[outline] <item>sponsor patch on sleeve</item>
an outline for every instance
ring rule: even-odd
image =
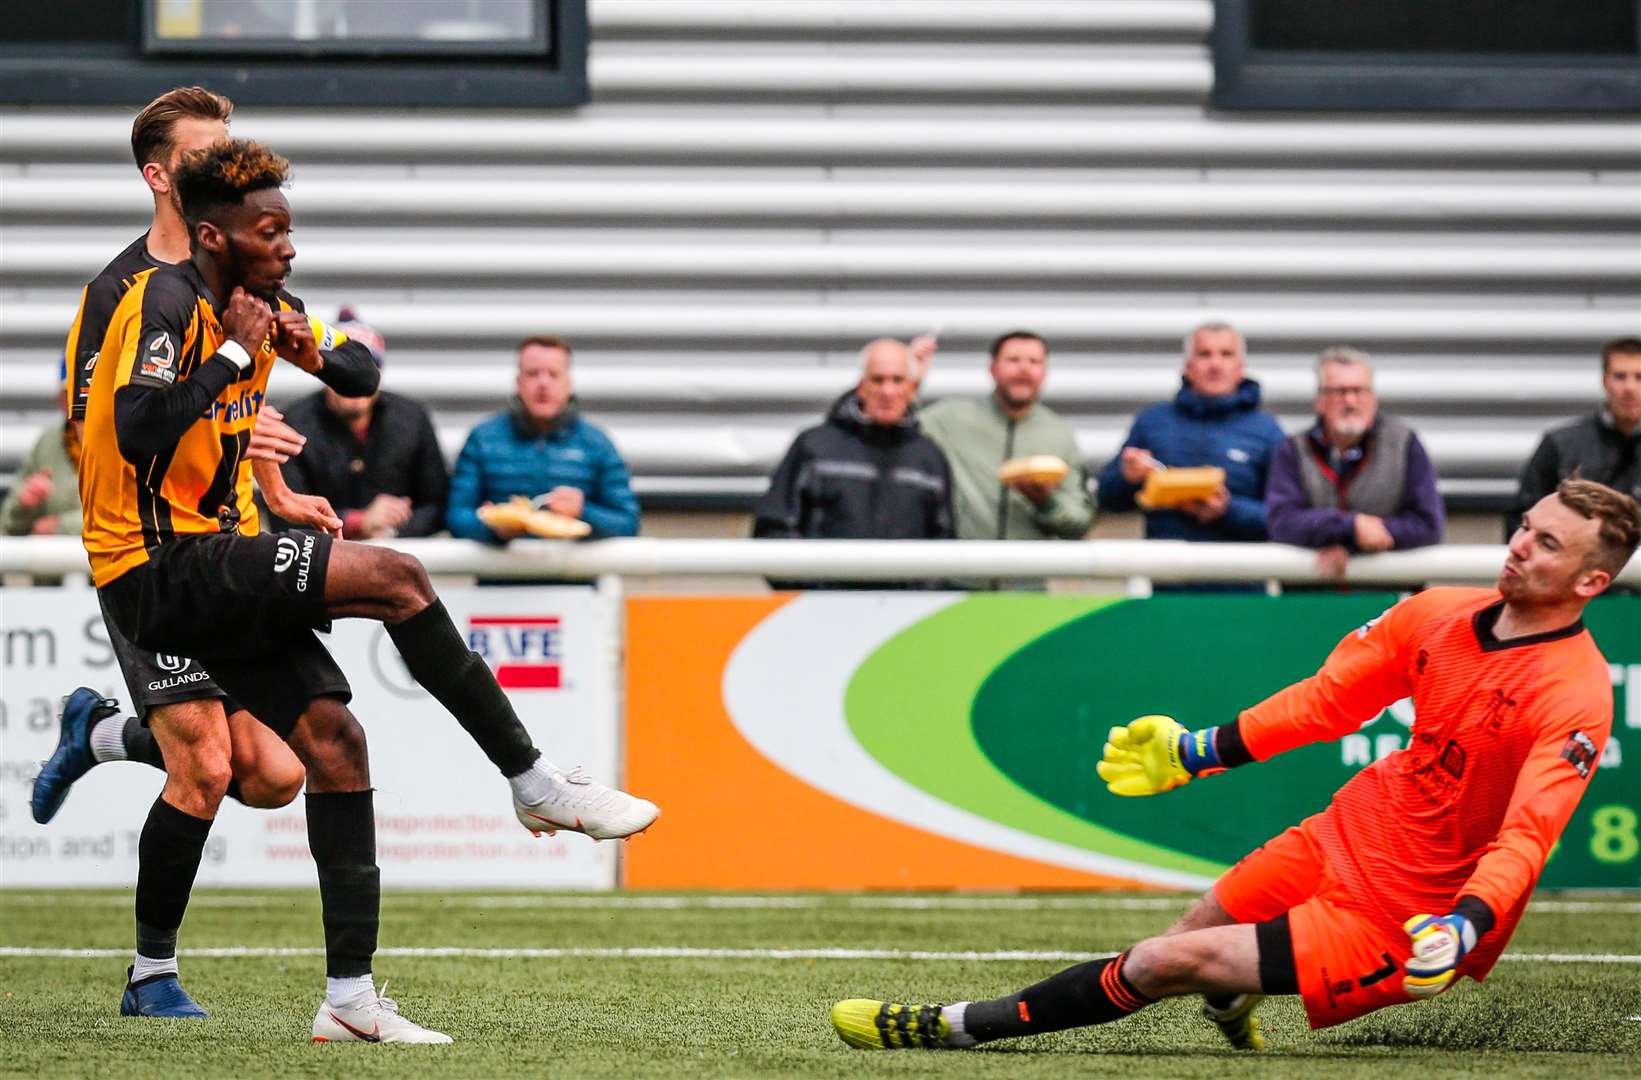
[[[171,336],[164,332],[156,332],[149,341],[142,354],[137,370],[137,375],[169,384],[174,383],[177,377],[176,366],[176,348]]]
[[[1571,764],[1577,771],[1581,778],[1587,778],[1597,759],[1597,751],[1593,740],[1581,731],[1575,731],[1563,746],[1560,756]]]
[[[310,323],[316,332],[317,342],[317,348],[321,351],[328,351],[333,350],[347,339],[346,335],[334,328],[315,319],[310,319]]]

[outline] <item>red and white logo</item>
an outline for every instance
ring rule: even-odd
[[[148,349],[149,355],[146,363],[159,368],[171,368],[175,361],[174,345],[169,335],[164,333],[158,333],[152,338]]]
[[[469,616],[469,647],[486,660],[494,671],[499,685],[507,689],[557,689],[561,687],[562,629],[560,616]]]

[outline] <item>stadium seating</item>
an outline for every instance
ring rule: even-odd
[[[509,392],[510,343],[529,332],[560,333],[576,343],[582,403],[619,441],[647,498],[742,500],[757,490],[791,435],[851,380],[856,348],[871,336],[944,330],[930,395],[982,388],[981,344],[1002,329],[1032,327],[1056,346],[1048,400],[1071,418],[1091,459],[1111,453],[1135,407],[1172,391],[1183,331],[1210,315],[1242,325],[1273,407],[1291,428],[1309,413],[1311,357],[1320,346],[1345,341],[1374,353],[1385,407],[1412,420],[1433,450],[1450,500],[1497,501],[1541,430],[1594,404],[1598,342],[1640,329],[1641,145],[1624,119],[1222,116],[1207,110],[1209,0],[1112,0],[1083,4],[730,3],[593,0],[592,105],[576,111],[361,114],[241,109],[235,127],[292,157],[299,256],[293,286],[322,315],[349,301],[390,339],[388,386],[426,399],[452,454],[469,426]],[[50,411],[55,355],[81,284],[143,226],[147,198],[125,156],[127,111],[9,108],[0,153],[0,290],[0,473],[9,473]]]

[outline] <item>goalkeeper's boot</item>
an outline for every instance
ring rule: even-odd
[[[427,1044],[448,1044],[454,1041],[447,1034],[422,1027],[400,1015],[395,1001],[373,990],[371,994],[347,1005],[333,1006],[328,1002],[322,1003],[315,1017],[311,1030],[313,1042],[353,1042]],[[387,985],[385,981],[381,989],[385,992]]]
[[[559,830],[582,833],[598,840],[625,838],[644,831],[655,821],[660,812],[654,803],[593,781],[578,766],[568,773],[554,772],[552,791],[539,803],[527,804],[514,800],[515,813],[520,823],[535,834],[555,835]]]
[[[63,707],[59,717],[59,740],[51,756],[43,765],[34,781],[31,794],[31,813],[37,823],[46,824],[56,815],[74,784],[98,763],[91,750],[90,739],[92,729],[98,721],[119,712],[119,703],[87,687],[80,687],[63,699]]]
[[[168,1018],[204,1018],[209,1015],[181,986],[176,973],[157,974],[136,982],[129,981],[133,969],[128,968],[128,981],[121,999],[120,1012],[121,1016],[134,1016]]]
[[[1217,1026],[1234,1048],[1241,1050],[1264,1050],[1265,1042],[1258,1019],[1254,1014],[1254,1009],[1263,999],[1263,995],[1253,994],[1242,994],[1233,998],[1224,1009],[1216,1008],[1212,1003],[1204,1002],[1203,1015]]]
[[[885,1050],[906,1048],[943,1049],[953,1048],[950,1043],[952,1032],[949,1022],[944,1018],[941,1005],[907,1005],[867,999],[852,999],[839,1002],[831,1008],[831,1021],[839,1037],[850,1046],[860,1049]]]

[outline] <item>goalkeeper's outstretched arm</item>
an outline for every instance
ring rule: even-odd
[[[1194,778],[1270,757],[1310,743],[1335,739],[1356,730],[1390,704],[1412,693],[1403,665],[1403,648],[1410,628],[1418,624],[1417,597],[1404,601],[1340,641],[1317,674],[1286,688],[1241,713],[1233,723],[1192,731],[1168,716],[1148,716],[1111,729],[1097,772],[1114,794],[1129,796],[1152,795],[1178,787]]]

